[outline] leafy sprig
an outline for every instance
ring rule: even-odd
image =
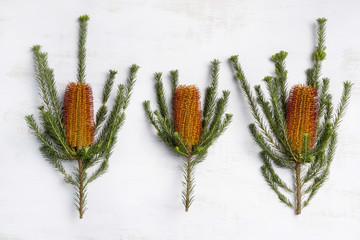
[[[41,128],[36,122],[34,115],[29,115],[25,117],[27,123],[32,134],[34,134],[40,143],[40,151],[46,160],[57,170],[63,175],[65,182],[73,185],[76,190],[75,200],[75,204],[81,219],[86,209],[87,188],[90,183],[105,173],[109,165],[109,159],[115,145],[117,134],[125,119],[125,111],[129,103],[131,95],[136,79],[136,74],[139,67],[134,63],[129,70],[129,76],[125,85],[119,84],[114,106],[108,115],[107,102],[114,84],[114,80],[117,72],[113,70],[109,70],[109,74],[104,86],[102,96],[102,105],[99,109],[96,115],[95,128],[96,138],[93,145],[80,149],[71,147],[66,141],[66,133],[63,121],[62,102],[59,97],[54,78],[53,69],[49,68],[48,64],[47,53],[43,52],[38,44],[32,48],[35,62],[35,71],[39,94],[43,102],[39,109]],[[90,18],[86,15],[79,17],[80,27],[80,31],[78,45],[78,82],[85,82],[86,44],[87,22]],[[68,173],[62,164],[66,161],[75,161],[73,173]],[[95,166],[95,168],[89,176],[87,170]]]
[[[269,185],[276,193],[281,202],[296,210],[297,215],[301,213],[302,208],[306,207],[328,177],[331,163],[334,157],[337,140],[337,131],[340,123],[344,116],[345,110],[349,102],[352,84],[348,82],[344,82],[343,96],[334,115],[333,110],[332,97],[328,90],[330,81],[327,77],[320,81],[322,61],[326,58],[325,36],[326,24],[326,19],[320,17],[317,21],[317,42],[313,55],[313,66],[306,71],[307,76],[306,85],[316,87],[318,94],[318,117],[315,144],[313,149],[308,149],[309,135],[304,133],[302,152],[299,154],[293,151],[287,136],[286,113],[288,99],[287,80],[287,73],[285,61],[288,52],[281,51],[272,56],[271,60],[275,63],[275,76],[269,76],[264,79],[270,98],[267,99],[260,86],[255,86],[255,97],[253,94],[238,59],[237,54],[231,57],[230,62],[247,100],[255,122],[249,126],[251,134],[261,149],[260,155],[263,162],[261,169],[262,174]],[[294,175],[294,187],[290,187],[283,181],[275,171],[273,164],[278,167],[290,169]],[[291,196],[296,200],[292,201],[287,196]]]
[[[202,114],[203,117],[201,138],[198,144],[191,147],[187,146],[182,137],[179,133],[175,131],[173,117],[168,113],[172,112],[166,104],[166,95],[163,84],[162,77],[162,73],[154,73],[155,83],[156,98],[158,109],[153,112],[150,107],[150,100],[143,103],[146,115],[150,123],[156,129],[159,139],[165,143],[178,155],[184,157],[183,168],[184,182],[183,180],[184,189],[182,193],[183,203],[187,212],[194,199],[194,172],[196,165],[204,160],[209,148],[214,142],[226,129],[229,125],[232,119],[232,115],[225,113],[230,93],[229,91],[223,91],[223,96],[217,99],[218,77],[220,62],[214,59],[210,64],[211,68],[211,84],[206,88],[205,99]],[[172,99],[171,103],[173,104],[174,94],[178,84],[179,75],[178,70],[170,71],[171,93]]]

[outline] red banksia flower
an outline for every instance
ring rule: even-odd
[[[174,119],[174,123],[175,131],[179,133],[183,138],[186,144],[190,147],[198,144],[200,140],[202,131],[201,103],[200,102],[200,93],[197,87],[193,85],[190,86],[182,85],[177,87],[174,93],[173,106]]]
[[[287,131],[287,135],[290,142],[293,150],[297,152],[301,152],[303,145],[303,135],[308,133],[309,137],[309,150],[314,146],[315,141],[317,124],[318,112],[318,104],[317,91],[315,87],[311,86],[300,85],[296,85],[291,89],[288,102],[286,115]]]
[[[70,83],[67,87],[65,92],[64,103],[64,107],[63,116],[65,125],[66,133],[66,139],[70,146],[79,148],[80,149],[85,146],[93,145],[94,139],[94,129],[93,106],[93,101],[92,90],[89,84],[83,83],[77,82],[79,83]]]

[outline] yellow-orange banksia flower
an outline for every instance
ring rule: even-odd
[[[200,102],[200,93],[197,87],[193,85],[190,86],[182,85],[177,87],[174,93],[173,106],[174,121],[174,125],[175,131],[179,133],[183,138],[187,146],[192,146],[197,145],[200,140],[202,131],[201,103]]]
[[[66,139],[68,143],[71,147],[76,147],[80,149],[85,146],[92,145],[94,140],[94,129],[93,106],[93,99],[92,90],[89,84],[83,83],[70,83],[67,87],[65,92],[63,117],[66,131]]]
[[[317,124],[318,112],[318,102],[317,91],[315,87],[311,86],[300,85],[296,85],[291,89],[288,102],[286,115],[287,131],[287,135],[293,150],[297,152],[301,152],[303,145],[303,135],[308,133],[309,137],[309,150],[314,146],[315,141]]]

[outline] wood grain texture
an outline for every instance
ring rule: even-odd
[[[218,239],[272,239],[274,235],[281,239],[348,239],[357,239],[360,234],[360,183],[359,179],[360,159],[359,121],[360,87],[360,2],[356,0],[330,1],[299,0],[293,1],[267,0],[203,0],[199,1],[183,0],[102,0],[57,1],[39,0],[28,1],[14,0],[0,0],[0,148],[0,239],[72,240],[137,239],[155,240]],[[296,216],[278,200],[261,176],[259,152],[246,127],[252,120],[244,97],[234,78],[227,60],[232,54],[238,54],[251,85],[260,84],[263,77],[274,72],[269,57],[282,49],[290,53],[287,58],[289,86],[305,82],[305,69],[311,66],[310,58],[315,40],[315,19],[319,17],[327,17],[327,57],[323,66],[323,76],[331,79],[330,91],[335,101],[340,100],[342,81],[349,80],[355,83],[352,99],[339,132],[339,142],[329,179],[301,215]],[[110,162],[109,172],[92,185],[89,193],[87,217],[80,221],[73,205],[72,188],[64,183],[60,175],[43,159],[38,150],[39,145],[29,132],[24,120],[25,115],[35,112],[40,100],[36,91],[36,84],[30,47],[39,43],[49,55],[49,65],[53,68],[59,92],[63,93],[67,84],[76,79],[76,49],[78,29],[77,18],[86,13],[90,15],[88,32],[87,81],[93,88],[95,111],[101,105],[101,91],[108,69],[118,69],[116,83],[124,82],[128,67],[135,62],[141,66],[125,123],[118,136],[118,143]],[[155,103],[152,73],[162,71],[165,77],[171,69],[179,69],[181,84],[196,84],[204,97],[203,91],[210,81],[208,62],[215,58],[221,60],[219,89],[231,89],[228,112],[234,113],[233,123],[210,150],[207,159],[196,168],[196,199],[189,213],[184,213],[181,198],[181,160],[170,152],[156,137],[144,114],[142,103],[146,98]],[[171,84],[164,84],[169,93]]]

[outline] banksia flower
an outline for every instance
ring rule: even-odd
[[[238,61],[238,56],[232,56],[230,59],[237,78],[248,101],[255,123],[250,124],[249,128],[253,137],[261,149],[260,155],[263,162],[261,169],[262,174],[269,185],[274,191],[282,202],[295,210],[296,214],[301,214],[302,209],[307,206],[316,193],[326,180],[329,174],[330,165],[333,159],[336,147],[337,137],[337,130],[342,119],[349,100],[352,84],[348,82],[344,82],[343,94],[337,109],[334,114],[333,109],[332,97],[328,90],[330,82],[329,78],[324,78],[320,81],[322,62],[326,56],[325,36],[326,18],[318,18],[317,23],[317,42],[313,55],[313,66],[306,71],[307,76],[306,85],[296,85],[288,93],[287,84],[287,73],[285,61],[288,52],[281,51],[271,57],[275,65],[275,76],[266,76],[264,80],[270,96],[269,101],[259,85],[255,86],[255,94],[252,93],[250,86]],[[294,177],[294,184],[289,185],[281,179],[273,165],[290,170]]]
[[[308,134],[308,146],[309,150],[313,148],[315,141],[317,124],[318,112],[318,102],[317,91],[315,87],[311,86],[299,85],[295,85],[291,90],[289,96],[287,107],[286,117],[287,133],[288,138],[293,150],[299,153],[302,152],[303,144],[303,138],[304,134]]]
[[[210,85],[206,90],[204,105],[204,110],[201,112],[200,93],[197,87],[193,85],[188,86],[184,85],[178,86],[178,70],[169,72],[172,85],[172,104],[173,115],[169,115],[165,97],[165,93],[162,81],[162,73],[155,73],[155,85],[158,108],[160,109],[151,112],[149,100],[144,102],[145,113],[148,119],[157,131],[159,138],[164,142],[177,154],[184,157],[183,169],[185,178],[183,182],[184,188],[182,195],[186,213],[194,200],[193,192],[194,190],[194,169],[197,164],[201,162],[206,155],[208,149],[212,144],[225,130],[230,123],[232,118],[232,114],[225,114],[225,111],[229,97],[230,91],[223,91],[223,95],[220,99],[216,97],[218,83],[219,61],[215,60],[211,62],[211,72],[212,80]]]
[[[174,93],[173,105],[174,123],[174,127],[175,131],[179,133],[182,137],[187,146],[191,147],[192,146],[197,145],[200,140],[202,131],[201,103],[200,102],[200,93],[197,87],[193,85],[191,86],[182,85],[182,86],[177,87]]]
[[[65,92],[64,103],[63,118],[64,116],[64,123],[66,131],[66,139],[69,145],[73,147],[80,149],[84,146],[88,146],[93,144],[94,140],[94,130],[93,107],[93,101],[92,90],[89,84],[83,83],[70,83],[67,87]]]
[[[129,103],[137,72],[139,67],[135,64],[130,67],[129,76],[125,84],[119,84],[114,106],[109,112],[106,104],[111,92],[117,72],[111,69],[102,92],[102,104],[96,114],[96,119],[94,122],[93,98],[91,86],[85,83],[86,44],[87,22],[89,18],[87,14],[79,17],[80,26],[78,47],[77,82],[68,84],[65,91],[64,104],[60,101],[53,74],[53,70],[48,67],[47,54],[42,51],[40,46],[36,45],[32,48],[35,62],[35,70],[41,97],[43,101],[43,105],[39,107],[43,129],[42,131],[32,115],[25,116],[29,127],[41,144],[40,150],[42,154],[64,177],[65,182],[73,185],[76,190],[75,204],[81,220],[85,211],[88,184],[106,172],[109,165],[109,158],[116,142],[116,136],[125,118],[125,111]],[[71,174],[64,169],[63,162],[77,161]],[[96,167],[89,176],[86,171],[92,167]],[[95,132],[99,132],[95,140],[94,138]]]

